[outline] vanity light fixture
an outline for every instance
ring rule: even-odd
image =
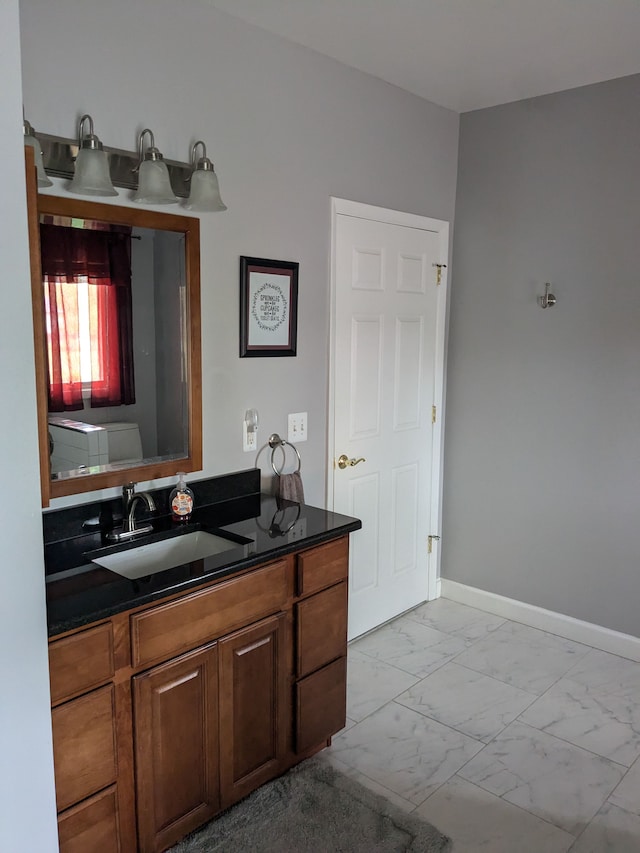
[[[218,180],[213,164],[207,156],[205,143],[200,139],[192,147],[191,159],[193,170],[191,177],[191,188],[189,197],[184,206],[188,209],[203,212],[211,212],[226,211],[227,207],[221,198]],[[202,156],[196,160],[196,153],[198,146],[202,146]]]
[[[60,178],[69,181],[65,188],[74,193],[97,196],[117,196],[116,187],[134,191],[134,201],[144,204],[172,204],[184,199],[187,207],[195,211],[221,211],[227,209],[220,197],[218,182],[213,165],[207,157],[204,143],[198,140],[192,148],[192,157],[190,162],[165,159],[155,146],[152,132],[147,128],[138,135],[138,151],[134,152],[102,144],[94,132],[92,117],[86,114],[80,118],[78,134],[74,139],[38,132],[37,140],[29,122],[24,121],[24,142],[35,149],[39,187],[52,186],[50,178]],[[144,151],[144,138],[148,134],[150,146]],[[199,158],[195,155],[201,145],[202,151]],[[88,122],[88,133],[83,131]]]
[[[42,150],[40,144],[35,135],[35,132],[33,128],[23,115],[24,144],[29,145],[34,149],[35,161],[37,172],[37,183],[40,188],[53,186],[53,184],[45,172]]]
[[[93,121],[90,115],[86,114],[80,118],[78,133],[78,152],[75,162],[74,176],[68,190],[73,193],[96,196],[117,196],[117,192],[112,183],[109,171],[109,160],[100,140],[94,133]],[[89,132],[83,135],[83,129],[86,121],[89,126]]]
[[[138,187],[132,199],[135,202],[143,204],[172,204],[177,203],[178,199],[173,191],[167,166],[163,161],[163,155],[155,146],[154,136],[150,128],[145,128],[140,134],[138,140],[138,147],[139,161],[137,169],[138,173]],[[149,146],[143,154],[145,134],[149,136],[150,140]]]

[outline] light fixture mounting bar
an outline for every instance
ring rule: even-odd
[[[72,179],[74,175],[74,159],[78,153],[78,139],[70,139],[47,134],[37,131],[37,139],[42,151],[45,170],[50,177]],[[138,185],[137,168],[139,164],[138,153],[115,148],[104,145],[103,149],[108,154],[111,180],[114,186],[122,188],[135,190]],[[190,178],[193,166],[188,163],[166,159],[162,161],[167,165],[173,191],[179,198],[188,198],[190,190]]]

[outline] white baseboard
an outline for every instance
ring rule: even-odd
[[[442,594],[442,580],[439,576],[436,580],[436,598],[440,598]]]
[[[490,613],[608,652],[640,662],[640,638],[619,632],[565,615],[443,578],[439,582],[442,597],[483,610]]]

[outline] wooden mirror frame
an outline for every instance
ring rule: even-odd
[[[130,481],[139,482],[175,475],[179,471],[190,472],[202,469],[202,407],[199,218],[161,213],[140,207],[126,207],[88,201],[77,198],[38,194],[33,152],[30,146],[25,146],[28,223],[29,234],[39,447],[40,475],[43,507],[48,506],[51,499],[110,487],[121,486]],[[179,232],[185,234],[186,309],[188,388],[188,410],[189,424],[187,455],[178,459],[151,462],[115,470],[55,480],[51,480],[48,428],[46,333],[40,252],[39,219],[41,213],[78,218],[93,219],[146,228]]]

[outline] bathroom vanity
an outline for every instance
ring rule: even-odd
[[[168,488],[153,491],[145,504],[156,512],[140,521],[145,535],[112,544],[108,536],[130,537],[138,502],[133,503],[123,525],[121,500],[111,499],[43,514],[53,741],[60,850],[64,853],[126,853],[163,851],[268,780],[321,749],[345,725],[348,537],[362,525],[356,519],[260,494],[260,470],[251,470],[192,483],[196,508],[187,526],[172,523]],[[26,147],[27,181],[42,501],[143,481],[151,481],[202,468],[199,219],[37,193],[32,148]],[[49,375],[45,288],[51,301],[59,278],[76,283],[75,255],[63,266],[42,246],[51,227],[59,229],[51,244],[87,244],[97,233],[136,242],[125,287],[115,274],[103,277],[143,308],[144,322],[130,322],[128,309],[118,316],[123,328],[133,327],[121,365],[132,371],[134,352],[137,387],[167,390],[152,405],[138,394],[138,414],[106,422],[93,411],[88,422],[68,418],[78,406],[51,406],[51,389],[58,386]]]
[[[90,555],[104,552],[104,530],[92,531],[98,510],[103,523],[113,506],[79,507],[45,515],[47,582],[54,751],[60,844],[62,853],[162,851],[264,783],[325,746],[345,724],[348,534],[362,526],[356,519],[258,494],[260,472],[254,470],[193,484],[198,508],[193,519],[194,528],[230,538],[226,551],[132,581],[90,561]],[[166,516],[154,521],[159,539],[177,533]],[[164,497],[160,489],[156,501],[162,509]]]

